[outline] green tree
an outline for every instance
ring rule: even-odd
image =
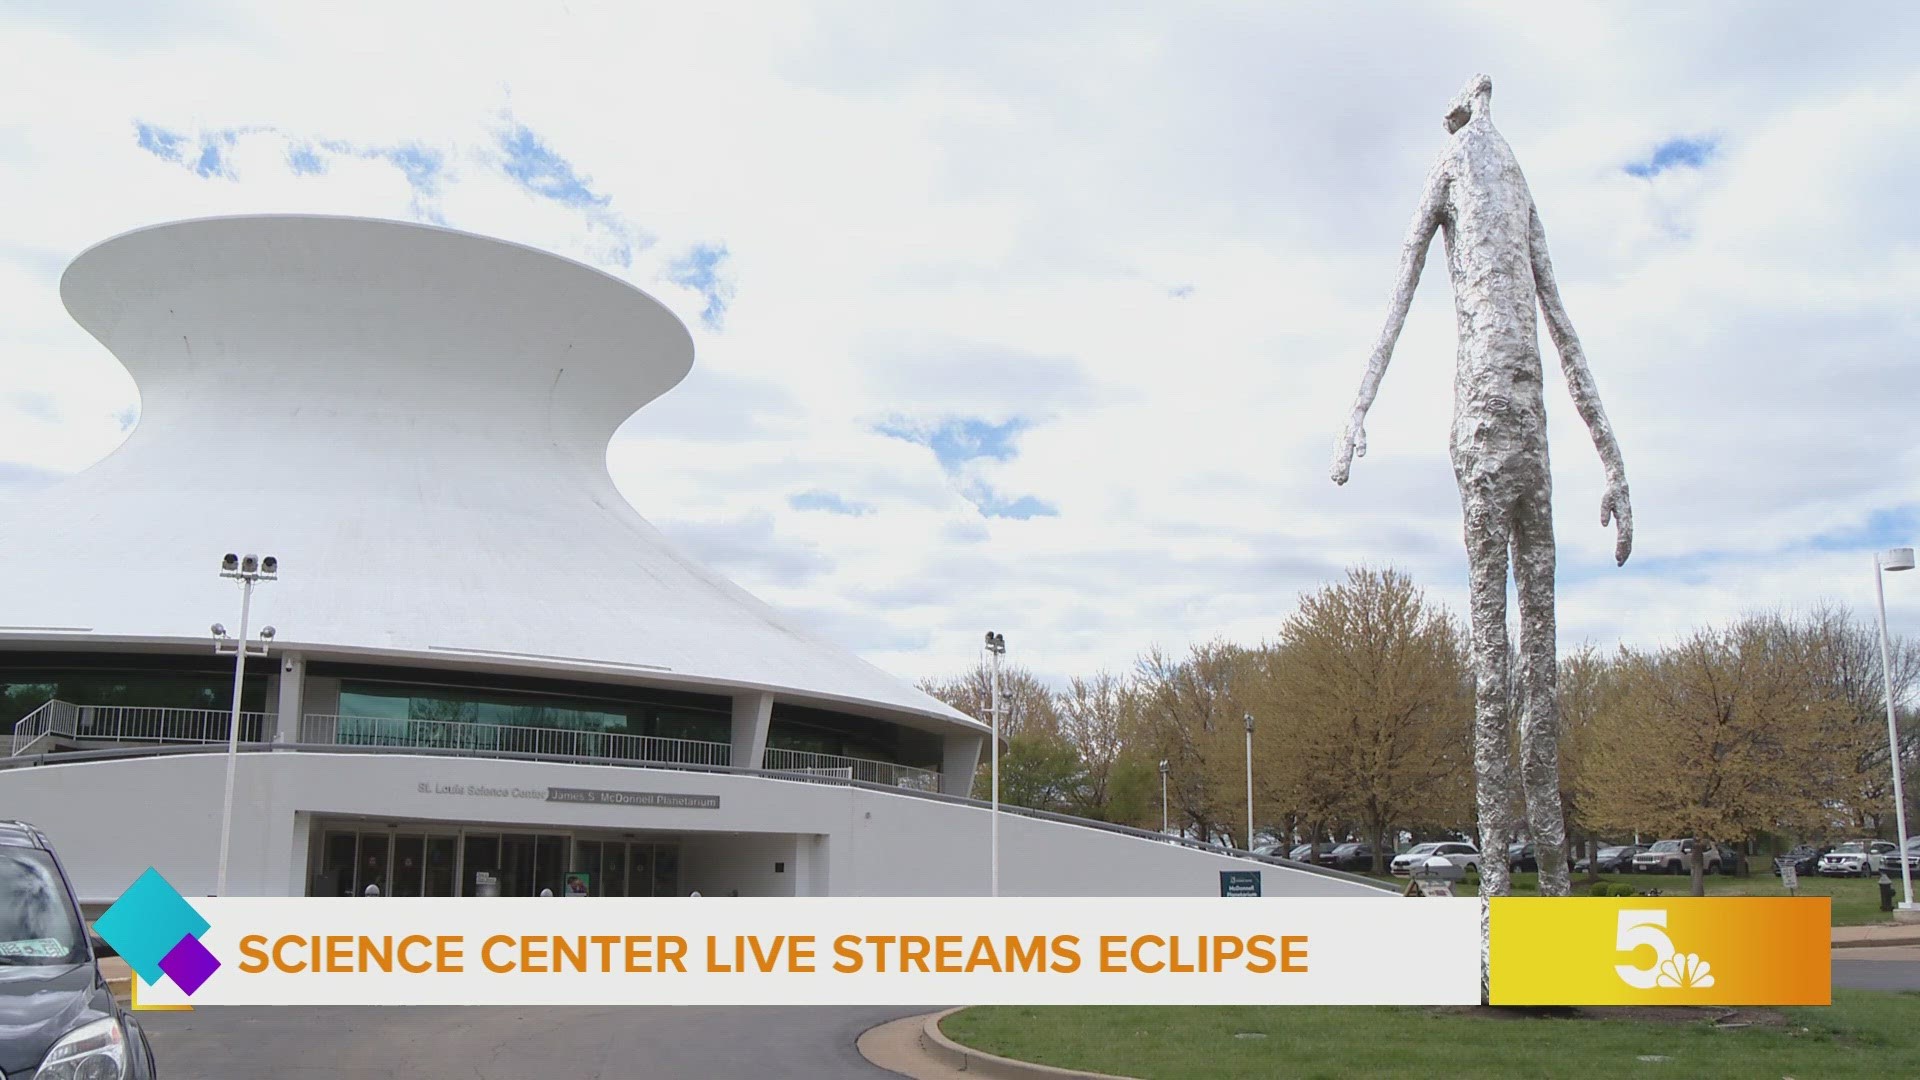
[[[1835,766],[1828,736],[1843,710],[1813,679],[1814,650],[1779,617],[1753,615],[1723,630],[1702,629],[1670,648],[1651,650],[1622,649],[1614,667],[1619,689],[1596,716],[1582,750],[1577,786],[1583,816],[1597,827],[1648,830],[1694,840],[1693,894],[1704,895],[1704,843],[1739,841],[1757,832],[1804,829],[1820,820]]]
[[[1272,672],[1273,706],[1288,734],[1288,772],[1303,804],[1322,812],[1341,813],[1360,824],[1375,850],[1375,870],[1382,869],[1393,831],[1402,826],[1456,827],[1467,819],[1473,774],[1470,763],[1472,706],[1459,630],[1450,615],[1397,570],[1350,569],[1345,581],[1303,596],[1297,612],[1283,625]]]

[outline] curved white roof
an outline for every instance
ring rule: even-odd
[[[717,692],[744,687],[911,720],[981,725],[845,651],[813,639],[738,587],[681,554],[622,500],[606,471],[606,442],[628,415],[676,385],[691,369],[693,346],[684,325],[657,301],[617,278],[545,252],[455,231],[396,222],[308,216],[255,216],[176,222],[121,235],[80,254],[62,277],[61,295],[72,316],[127,366],[142,389],[142,421],[117,453],[72,479],[19,500],[0,517],[0,639],[207,643],[210,622],[234,622],[237,588],[215,572],[224,551],[277,555],[282,577],[256,590],[256,620],[275,623],[283,647],[630,678]]]

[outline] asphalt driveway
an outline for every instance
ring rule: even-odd
[[[164,1075],[223,1080],[330,1078],[349,1080],[520,1080],[536,1076],[613,1080],[688,1078],[722,1080],[899,1078],[866,1062],[855,1049],[859,1033],[885,1020],[930,1011],[932,1007],[862,1008],[595,1008],[416,1007],[412,1008],[232,1008],[142,1016]]]

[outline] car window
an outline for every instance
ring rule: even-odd
[[[1864,853],[1865,849],[1864,845],[1859,842],[1846,842],[1835,848],[1834,851],[1840,853]]]
[[[63,883],[46,853],[32,848],[0,847],[0,966],[73,963],[84,959],[84,949],[77,919]]]
[[[1676,840],[1664,840],[1655,843],[1650,850],[1654,852],[1663,853],[1677,852],[1681,850],[1681,842]]]
[[[1441,846],[1436,844],[1427,843],[1414,846],[1405,853],[1411,855],[1425,855],[1434,854],[1441,851]]]

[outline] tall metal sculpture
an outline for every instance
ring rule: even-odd
[[[1452,138],[1431,172],[1404,246],[1386,324],[1374,349],[1330,473],[1336,484],[1347,482],[1353,457],[1365,455],[1364,422],[1401,331],[1434,233],[1443,232],[1455,298],[1458,341],[1451,454],[1462,501],[1470,566],[1472,662],[1476,687],[1474,752],[1482,863],[1481,896],[1507,893],[1508,808],[1512,800],[1509,723],[1512,707],[1520,710],[1521,775],[1528,829],[1537,851],[1541,895],[1566,895],[1569,885],[1559,778],[1554,593],[1555,557],[1546,423],[1535,310],[1543,313],[1576,408],[1588,427],[1607,474],[1600,523],[1616,527],[1615,560],[1623,565],[1632,550],[1632,517],[1623,462],[1592,377],[1555,283],[1541,221],[1514,153],[1491,123],[1491,78],[1477,74],[1450,105],[1443,121]],[[1520,619],[1517,686],[1510,686],[1506,604],[1509,558],[1517,588]]]

